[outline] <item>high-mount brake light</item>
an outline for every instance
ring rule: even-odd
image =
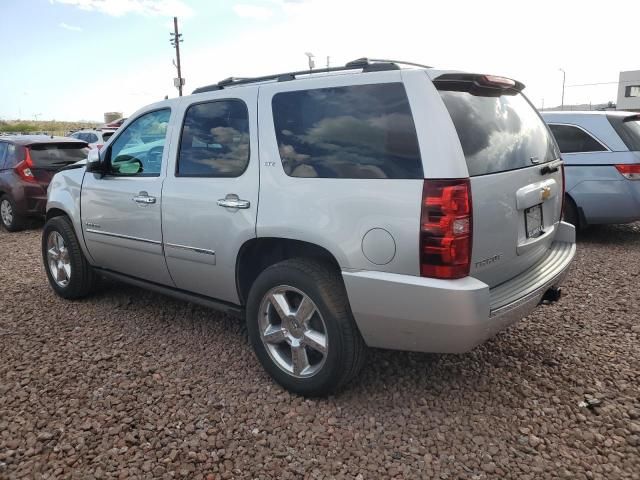
[[[512,88],[516,86],[516,82],[514,80],[504,77],[492,75],[483,75],[481,78],[481,83],[488,86],[492,86],[506,88]]]
[[[616,164],[615,166],[619,173],[623,175],[626,179],[633,180],[640,180],[640,164]]]
[[[443,279],[452,279],[465,277],[469,274],[472,242],[472,212],[470,179],[424,180],[421,214],[420,235],[420,260],[421,276]]]
[[[35,177],[31,169],[33,167],[33,163],[31,158],[30,149],[27,147],[24,148],[25,154],[24,160],[17,164],[14,169],[21,179],[25,181],[35,183],[36,181]]]

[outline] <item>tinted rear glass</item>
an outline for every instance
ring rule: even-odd
[[[506,94],[499,96],[481,96],[462,91],[445,91],[441,90],[440,94],[454,123],[465,155],[470,177],[474,176],[502,172],[531,166],[535,163],[544,163],[560,157],[557,147],[544,122],[522,94]]]
[[[31,157],[34,167],[47,168],[52,168],[61,167],[85,159],[87,155],[86,145],[73,143],[74,144],[52,144],[32,145],[29,147]]]
[[[588,133],[580,128],[571,125],[549,124],[549,127],[553,134],[562,153],[586,153],[591,152],[606,151],[605,147]]]
[[[103,141],[105,142],[116,132],[103,132],[102,135]]]
[[[276,94],[272,101],[274,121],[279,150],[285,172],[294,177],[345,178],[375,178],[410,179],[423,178],[422,166],[415,128],[404,86],[400,83],[387,83],[295,91]]]
[[[609,121],[627,147],[631,151],[640,151],[640,116],[625,117],[610,115],[608,117]],[[624,119],[630,119],[627,121]]]

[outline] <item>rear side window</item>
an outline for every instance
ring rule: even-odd
[[[440,94],[456,128],[466,160],[470,176],[484,175],[523,168],[557,159],[560,154],[544,122],[522,94],[514,94],[506,93],[499,96],[483,96],[464,91],[456,91],[440,90]]]
[[[249,122],[247,106],[240,99],[214,101],[196,104],[189,107],[186,113],[181,137],[179,155],[176,170],[176,176],[200,177],[239,177],[245,170],[249,161]]]
[[[8,144],[5,142],[0,142],[0,169],[6,168],[4,166],[5,162],[5,158]]]
[[[423,173],[415,126],[404,87],[401,83],[387,83],[284,92],[276,94],[272,101],[274,122],[279,151],[285,173],[294,177],[342,178],[365,178],[414,179],[423,178]]]
[[[98,136],[92,133],[86,133],[85,136],[84,140],[88,143],[97,143],[98,141]]]
[[[24,147],[20,147],[12,144],[7,144],[6,150],[4,167],[5,169],[12,168],[18,165],[24,158]]]
[[[62,143],[60,144],[36,144],[29,146],[30,154],[34,167],[45,168],[57,168],[85,159],[88,151],[85,145],[76,143],[72,143],[66,144]]]
[[[116,132],[105,132],[103,133],[102,134],[103,142],[105,142]]]
[[[575,126],[568,125],[550,124],[549,126],[559,146],[561,153],[583,153],[605,151],[607,150],[601,143],[584,130]]]
[[[640,115],[635,115],[626,117],[609,115],[608,119],[611,124],[627,147],[631,151],[640,151]]]

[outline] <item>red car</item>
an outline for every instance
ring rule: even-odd
[[[86,142],[64,137],[52,137],[39,135],[0,136],[0,222],[9,231],[16,231],[22,229],[29,217],[42,217],[45,213],[47,198],[47,188],[54,174],[64,167],[86,158],[88,147]]]

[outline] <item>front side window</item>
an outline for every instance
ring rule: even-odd
[[[285,173],[293,177],[393,179],[413,179],[424,178],[416,131],[407,96],[402,83],[386,83],[285,92],[276,94],[272,101],[274,124],[279,151]]]
[[[575,126],[567,125],[550,124],[549,126],[559,146],[561,153],[582,153],[606,151],[606,148],[597,140],[584,130]]]
[[[170,109],[163,109],[144,114],[135,120],[118,136],[109,149],[110,167],[110,174],[115,175],[159,176],[161,168],[163,154],[170,114]]]
[[[179,153],[176,170],[176,176],[197,177],[239,177],[245,170],[249,161],[249,122],[247,106],[240,100],[219,100],[191,105],[186,112],[181,138]]]

